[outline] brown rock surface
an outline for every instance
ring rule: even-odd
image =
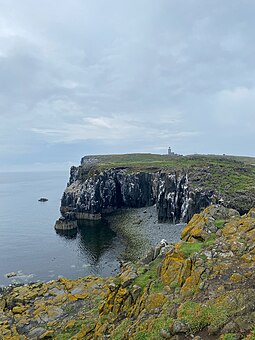
[[[2,292],[0,299],[0,339],[108,339],[190,339],[195,338],[204,340],[217,339],[243,339],[252,340],[255,336],[255,220],[253,208],[248,214],[240,217],[235,211],[220,207],[210,206],[200,214],[194,216],[183,232],[181,241],[169,249],[165,254],[157,257],[150,264],[145,264],[141,261],[137,264],[127,263],[122,266],[121,273],[114,278],[98,278],[93,276],[75,280],[60,279],[55,281],[8,288]]]

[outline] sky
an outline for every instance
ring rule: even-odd
[[[70,165],[77,165],[83,155],[139,152],[166,153],[169,145],[176,152],[182,154],[192,154],[196,153],[246,155],[254,156],[255,128],[255,1],[251,0],[96,0],[0,0],[0,171],[51,170],[68,169]]]

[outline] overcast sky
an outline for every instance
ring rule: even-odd
[[[255,133],[255,1],[251,0],[60,0],[0,0],[0,170],[50,169],[67,168],[72,164],[78,164],[81,157],[87,154],[141,152],[166,153],[167,147],[172,146],[173,150],[181,154],[204,153],[247,155],[254,155]]]

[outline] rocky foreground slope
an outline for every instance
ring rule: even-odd
[[[221,204],[227,207],[236,209],[242,213],[247,212],[255,203],[255,167],[235,159],[224,157],[193,156],[181,157],[172,157],[160,155],[143,154],[99,156],[92,156],[83,157],[80,166],[71,168],[69,181],[61,201],[61,211],[62,217],[56,223],[56,229],[71,229],[77,227],[77,220],[88,219],[100,219],[102,215],[113,211],[119,208],[135,208],[156,205],[159,221],[174,223],[185,222],[189,221],[192,216],[211,204]]]
[[[237,211],[219,206],[210,206],[198,215],[194,216],[183,231],[180,243],[168,245],[163,242],[149,252],[147,257],[135,264],[129,263],[122,264],[121,273],[114,278],[99,278],[91,276],[86,278],[74,280],[61,279],[49,282],[8,288],[2,292],[0,299],[0,339],[7,339],[133,339],[137,340],[150,339],[170,339],[174,340],[191,339],[219,339],[223,340],[246,339],[255,339],[255,209],[251,209],[246,215],[240,216]]]

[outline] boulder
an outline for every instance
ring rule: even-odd
[[[37,200],[40,202],[47,202],[48,200],[48,198],[42,197]]]

